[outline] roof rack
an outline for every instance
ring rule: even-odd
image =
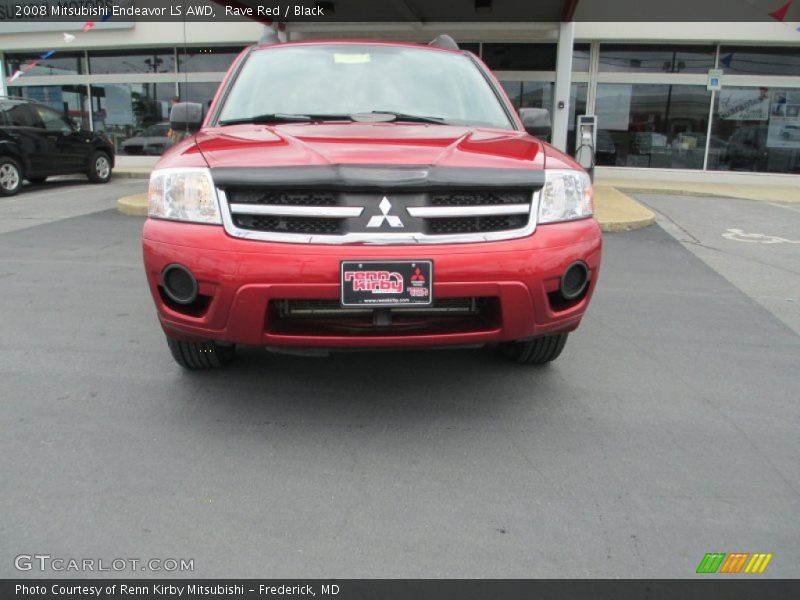
[[[441,48],[452,50],[459,50],[459,46],[451,36],[447,34],[440,34],[431,41],[429,43],[430,46],[435,46]]]

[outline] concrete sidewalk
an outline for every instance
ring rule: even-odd
[[[782,185],[771,185],[766,183],[762,185],[751,185],[716,183],[688,182],[679,182],[660,180],[640,181],[642,180],[612,178],[614,179],[599,179],[597,186],[604,185],[629,192],[642,192],[646,193],[661,192],[665,193],[697,196],[702,195],[760,201],[790,203],[800,203],[800,192],[797,187]]]

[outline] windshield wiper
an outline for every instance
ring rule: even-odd
[[[375,122],[402,121],[424,123],[447,124],[443,118],[439,117],[407,114],[391,111],[376,110],[374,111],[347,115],[341,114],[302,114],[280,113],[269,113],[219,121],[219,125],[256,124],[332,121],[338,120]]]
[[[268,113],[264,114],[256,115],[251,116],[218,121],[220,125],[230,125],[252,123],[272,123],[295,122],[304,122],[311,121],[311,117],[307,115],[282,113]]]
[[[351,120],[350,115],[320,114],[302,114],[280,113],[267,113],[246,117],[223,120],[219,121],[219,125],[225,125],[246,124],[251,123],[258,124],[281,123],[304,122],[310,122],[332,120]]]
[[[446,120],[442,117],[419,115],[410,114],[387,110],[374,110],[367,113],[360,113],[352,115],[355,121],[360,114],[367,115],[371,117],[377,117],[384,115],[391,117],[395,117],[391,120],[400,121],[424,123],[447,124]]]

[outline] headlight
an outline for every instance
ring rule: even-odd
[[[593,212],[593,190],[589,176],[585,172],[572,170],[554,170],[545,172],[546,181],[540,196],[539,215],[538,223],[549,223],[579,219],[591,216]]]
[[[148,213],[150,217],[202,223],[221,224],[221,218],[216,193],[209,170],[204,168],[169,169],[156,170],[151,174],[148,193]]]

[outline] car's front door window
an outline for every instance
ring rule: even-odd
[[[68,134],[72,132],[72,128],[65,118],[55,111],[43,106],[37,106],[36,111],[43,126],[48,132]]]

